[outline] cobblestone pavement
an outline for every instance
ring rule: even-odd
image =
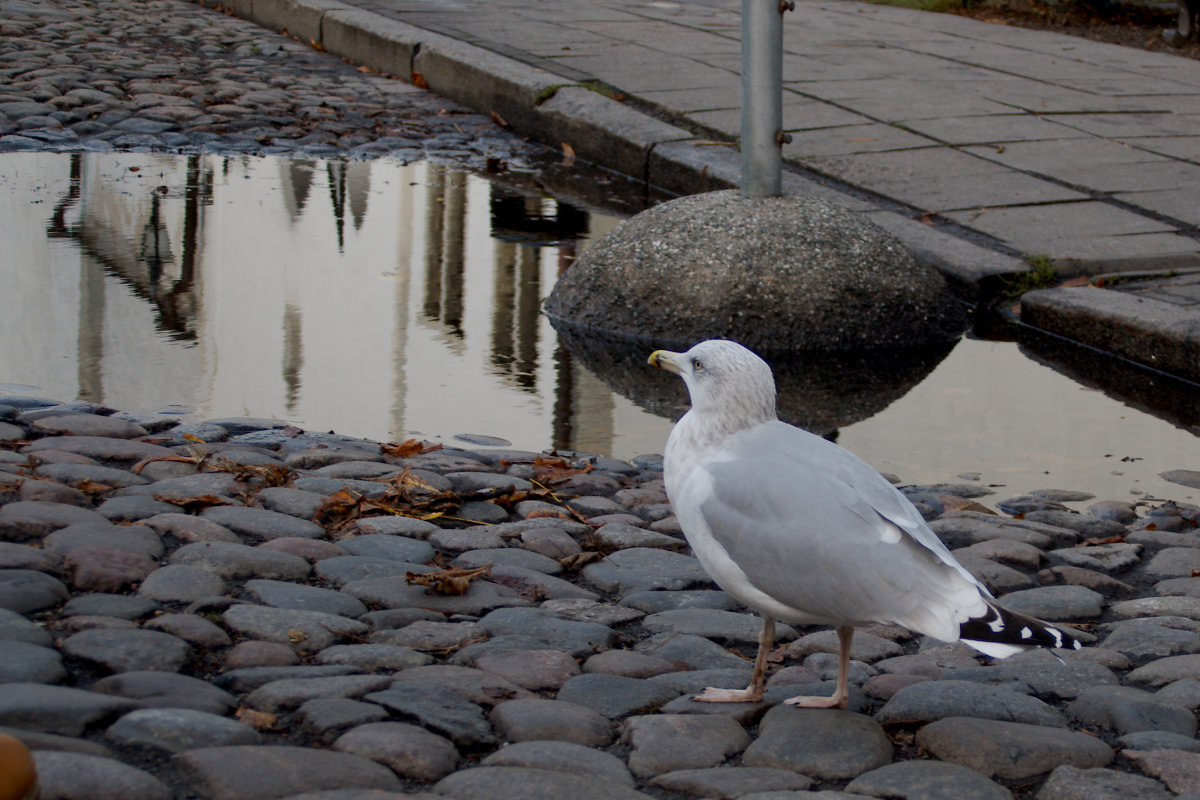
[[[488,118],[401,81],[364,70],[243,20],[179,0],[112,2],[105,0],[3,0],[0,4],[0,151],[29,150],[89,151],[132,150],[365,157],[385,155],[401,159],[450,158],[484,168],[490,158],[515,165],[542,151],[507,133]]]
[[[100,406],[3,393],[0,411],[0,731],[32,748],[46,798],[380,800],[413,796],[481,800],[745,797],[757,800],[852,797],[925,797],[952,785],[955,798],[1169,797],[1200,791],[1196,709],[1200,707],[1200,548],[1196,547],[1200,507],[1166,501],[1096,501],[1087,493],[1050,490],[1003,500],[975,482],[904,489],[964,565],[1012,609],[1079,627],[1089,646],[1058,659],[1041,650],[990,663],[962,644],[946,645],[888,625],[861,629],[854,638],[851,705],[844,711],[796,709],[779,702],[798,693],[828,694],[836,667],[834,632],[780,626],[767,695],[759,704],[700,704],[689,697],[706,686],[744,686],[760,627],[758,619],[715,588],[687,549],[664,492],[660,456],[555,458],[528,452],[374,443],[242,417],[182,424],[168,415],[125,415]],[[1200,485],[1200,471],[1164,472],[1186,498]]]

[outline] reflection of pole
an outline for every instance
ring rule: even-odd
[[[515,311],[517,335],[517,360],[515,366],[515,374],[518,385],[532,390],[536,388],[537,350],[541,295],[540,289],[539,250],[530,246],[523,246],[518,249],[517,298]]]
[[[367,209],[370,187],[371,161],[352,161],[345,167],[346,181],[346,194],[355,231],[361,231]]]
[[[423,307],[424,315],[430,320],[437,321],[441,319],[441,278],[444,229],[444,210],[445,172],[442,166],[430,164],[427,169],[427,186],[425,255],[425,294]]]
[[[340,162],[328,161],[327,166],[327,177],[331,197],[331,201],[337,235],[339,254],[344,250],[345,209],[346,199],[346,178],[345,165]]]
[[[556,380],[553,413],[552,443],[556,449],[571,450],[573,445],[573,419],[574,381],[573,360],[571,354],[559,341],[555,346],[554,359]]]
[[[301,373],[303,364],[302,320],[300,309],[291,303],[285,303],[283,319],[283,349],[282,372],[286,392],[285,403],[289,415],[294,415],[299,397],[301,385]]]
[[[103,375],[103,339],[106,302],[104,272],[94,258],[84,253],[80,261],[81,268],[80,281],[80,318],[77,349],[78,397],[84,400],[100,403],[104,402]]]
[[[414,192],[411,180],[403,180],[400,184],[400,201],[398,205],[396,266],[393,280],[395,284],[394,314],[392,402],[389,412],[390,416],[389,433],[392,438],[401,439],[405,429],[407,388],[407,349],[409,318],[409,294],[412,266],[413,217],[415,213]],[[401,175],[409,174],[410,166],[401,169]]]
[[[517,248],[510,242],[496,241],[494,247],[492,328],[491,335],[491,362],[497,368],[508,374],[514,361],[513,308],[515,297],[515,263]]]
[[[77,342],[77,382],[79,399],[102,403],[104,398],[102,366],[103,354],[103,329],[106,303],[103,270],[89,252],[85,251],[80,259],[80,309]],[[82,178],[82,157],[78,153],[70,157],[71,201],[83,195]]]
[[[785,137],[782,128],[782,13],[787,6],[779,0],[742,0],[742,117],[741,122],[742,194],[749,197],[775,196],[781,194],[781,147]]]
[[[446,219],[444,263],[443,322],[459,337],[463,336],[462,327],[464,304],[466,181],[465,173],[453,171],[447,180],[445,195],[445,215]]]
[[[567,239],[562,242],[557,249],[558,254],[557,265],[557,274],[561,276],[574,264],[577,256],[577,247],[575,239]]]

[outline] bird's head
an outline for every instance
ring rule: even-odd
[[[649,356],[650,364],[681,376],[688,388],[693,410],[701,414],[716,414],[724,418],[726,430],[736,430],[776,419],[776,389],[771,369],[765,361],[746,347],[730,340],[709,340],[698,343],[683,354],[658,349]]]

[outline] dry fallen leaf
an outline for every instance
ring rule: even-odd
[[[573,164],[575,160],[575,152],[572,146],[566,142],[562,142],[561,146],[564,155],[562,163],[565,166],[569,166]]]
[[[75,487],[84,493],[92,495],[99,494],[113,490],[115,487],[89,479],[84,479],[75,483]]]
[[[156,500],[178,506],[188,513],[194,513],[205,508],[230,504],[229,500],[210,494],[185,497],[175,497],[159,495],[154,496]]]
[[[300,629],[289,629],[287,636],[289,641],[295,644],[305,642],[308,638],[307,633]]]
[[[382,443],[380,447],[383,454],[398,458],[409,458],[443,449],[441,445],[426,442],[413,438],[400,443]]]
[[[412,585],[423,585],[429,587],[426,593],[453,596],[461,596],[469,590],[471,580],[491,576],[491,564],[473,569],[452,568],[433,572],[419,574],[411,572],[406,573],[406,583]]]
[[[604,553],[597,551],[585,551],[583,552],[567,556],[558,560],[564,569],[571,571],[578,570],[587,564],[600,559],[604,557]]]
[[[995,515],[994,511],[979,503],[972,500],[952,495],[937,495],[938,500],[946,510],[964,510]]]
[[[324,48],[322,44],[318,42],[314,39],[310,37],[310,44],[313,48],[319,52],[324,52]]]
[[[259,711],[243,706],[238,708],[235,714],[235,719],[243,724],[258,730],[268,730],[272,729],[276,726],[278,719],[277,715],[266,712]]]
[[[509,129],[510,125],[499,113],[493,110],[488,113],[494,123],[505,129]]]
[[[545,518],[555,518],[569,520],[575,519],[567,512],[554,509],[537,509],[526,515],[526,519]]]
[[[417,87],[423,89],[427,89],[429,88],[423,74],[414,71],[412,74],[412,84]]]
[[[1090,538],[1084,541],[1080,546],[1095,546],[1111,544],[1124,543],[1126,538],[1123,535],[1100,538]]]
[[[533,464],[536,481],[543,483],[554,483],[576,475],[586,474],[594,470],[593,465],[587,464],[580,468],[573,467],[561,457],[539,457],[534,459]]]

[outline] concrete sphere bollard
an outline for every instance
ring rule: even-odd
[[[955,341],[966,327],[965,313],[938,272],[917,260],[895,237],[859,215],[825,201],[797,195],[749,199],[733,189],[684,197],[654,207],[627,220],[587,250],[558,281],[543,308],[552,321],[580,330],[683,346],[708,338],[732,338],[762,353],[923,347]]]

